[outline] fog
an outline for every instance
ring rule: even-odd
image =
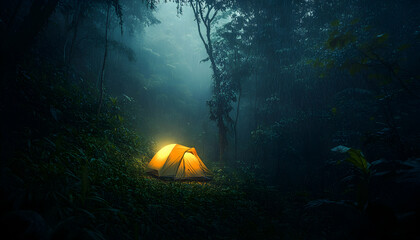
[[[133,47],[138,49],[140,58],[151,66],[145,78],[154,77],[158,80],[152,80],[146,88],[155,87],[160,89],[153,93],[155,100],[154,105],[147,114],[151,117],[151,125],[149,134],[157,141],[157,150],[169,143],[177,143],[189,146],[194,146],[201,150],[202,146],[197,143],[204,140],[199,139],[197,133],[204,132],[203,126],[210,125],[206,102],[211,96],[211,83],[212,75],[209,62],[199,62],[206,57],[206,52],[197,32],[197,28],[192,11],[188,7],[181,16],[176,10],[176,4],[172,3],[158,5],[155,16],[161,23],[147,27],[140,36],[136,36],[137,42],[133,43]]]
[[[0,234],[15,239],[360,239],[418,239],[420,188],[420,2],[412,0],[304,0],[17,0],[0,2]]]

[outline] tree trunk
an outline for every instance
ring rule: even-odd
[[[253,107],[254,121],[254,127],[253,125],[254,131],[257,130],[258,126],[258,114],[257,110],[258,92],[258,78],[256,73],[254,77],[255,79],[255,91]],[[254,147],[252,151],[253,153],[253,157],[258,163],[259,157],[257,147]],[[258,147],[260,147],[259,145]]]
[[[77,11],[75,19],[73,20],[74,24],[74,29],[71,44],[70,42],[70,47],[68,55],[66,62],[66,65],[70,65],[71,63],[72,58],[73,54],[74,46],[77,39],[78,29],[79,24],[83,13],[83,11],[82,7],[83,3],[80,2],[80,0],[77,3]]]
[[[257,129],[258,125],[258,118],[257,107],[258,91],[258,86],[257,75],[255,75],[255,87],[254,104],[254,129]]]
[[[223,158],[226,144],[225,146],[225,144],[226,132],[222,125],[221,127],[220,124],[221,126],[220,122],[222,121],[224,121],[219,119],[218,122],[219,136],[219,161],[222,162],[223,162]],[[223,122],[222,123],[223,125]]]
[[[103,88],[104,82],[104,76],[106,61],[107,57],[108,45],[108,35],[109,21],[110,3],[108,3],[107,8],[106,22],[105,35],[105,45],[104,54],[101,72],[100,77],[100,88],[99,86],[100,94],[98,110],[98,114],[100,114],[101,109],[103,101],[103,97],[104,87]]]
[[[220,94],[220,78],[216,63],[214,57],[213,52],[213,48],[211,38],[211,23],[215,18],[219,10],[215,10],[213,6],[209,5],[204,7],[201,5],[201,1],[196,1],[190,0],[189,2],[194,14],[197,25],[199,35],[205,47],[209,59],[211,63],[211,67],[213,72],[214,82],[215,83],[213,92],[216,97],[216,101],[219,101],[218,95]],[[227,130],[223,119],[223,115],[219,114],[216,118],[216,121],[219,132],[219,161],[223,161],[223,157],[224,153],[227,143]],[[219,113],[223,112],[222,110],[223,106],[218,102],[216,102],[216,112]],[[206,32],[205,39],[201,30],[200,22],[202,22],[206,28]],[[203,11],[207,10],[207,12]]]
[[[237,107],[236,116],[234,124],[234,136],[235,154],[235,163],[237,160],[237,145],[238,141],[237,134],[237,125],[239,117],[240,105],[242,90],[240,86],[239,85],[239,89],[238,100]]]

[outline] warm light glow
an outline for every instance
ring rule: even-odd
[[[175,146],[177,144],[171,144],[167,145],[157,152],[151,161],[149,162],[148,167],[148,168],[152,169],[157,170],[161,169],[166,161],[169,155]]]
[[[163,140],[160,140],[156,142],[155,147],[155,151],[159,151],[164,148],[170,145],[176,145],[172,143],[176,142],[168,138],[163,138]]]
[[[201,168],[198,160],[192,153],[188,152],[184,154],[185,172],[185,177],[199,177],[204,175],[204,174]]]
[[[195,148],[191,148],[176,144],[167,145],[158,151],[149,163],[146,171],[156,175],[160,177],[168,177],[176,179],[180,179],[197,178],[204,177],[208,174],[208,170],[197,154]]]

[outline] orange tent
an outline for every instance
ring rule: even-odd
[[[177,180],[209,180],[210,171],[208,169],[201,160],[196,152],[195,148],[189,148],[181,145],[175,144],[171,144],[164,147],[158,151],[149,163],[146,168],[146,172],[154,175],[159,177],[172,179]]]

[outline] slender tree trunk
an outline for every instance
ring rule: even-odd
[[[237,130],[237,125],[239,117],[240,106],[242,91],[241,87],[239,87],[239,91],[238,98],[237,107],[236,116],[234,124],[234,133],[235,155],[235,163],[237,160],[237,147],[238,143]]]
[[[104,86],[104,76],[106,61],[107,57],[108,45],[108,37],[109,19],[110,7],[110,3],[108,3],[107,8],[106,22],[105,33],[105,45],[104,54],[101,72],[100,77],[100,88],[99,86],[100,94],[98,110],[98,114],[100,114],[101,109],[103,101],[103,95],[104,89],[103,84]]]
[[[224,161],[224,155],[227,144],[228,144],[227,139],[227,131],[224,120],[223,119],[223,115],[219,114],[217,117],[217,126],[219,130],[219,161],[222,162]],[[220,113],[224,110],[222,110],[223,106],[222,105],[219,101],[220,87],[220,79],[218,73],[217,67],[214,60],[212,52],[209,55],[214,75],[215,81],[214,93],[216,96],[216,113]]]
[[[254,113],[254,130],[257,130],[258,126],[258,115],[257,110],[258,92],[258,78],[256,73],[254,77],[255,79],[255,89],[253,113]],[[253,148],[253,157],[256,162],[260,161],[259,160],[259,154],[258,148],[262,147],[261,146],[257,146]]]
[[[70,42],[70,47],[67,58],[66,65],[70,65],[71,63],[72,58],[73,54],[74,46],[76,42],[78,33],[78,27],[80,22],[81,16],[82,18],[83,11],[82,7],[83,3],[80,2],[80,0],[77,3],[77,11],[76,16],[73,22],[74,22],[74,29],[71,44]]]
[[[210,31],[210,27],[207,28],[208,50],[208,54],[213,72],[215,84],[214,91],[215,96],[216,94],[216,112],[219,113],[223,112],[222,108],[223,108],[222,104],[218,101],[220,101],[219,97],[221,90],[220,92],[221,87],[220,86],[221,84],[220,77],[217,66],[215,62],[213,54],[213,50],[210,37],[211,35]],[[227,131],[224,120],[223,119],[223,115],[219,114],[217,118],[217,124],[219,131],[219,161],[222,162],[224,161],[224,155],[227,144],[228,144],[227,139]]]
[[[257,75],[255,75],[255,88],[254,105],[254,128],[256,129],[258,126],[258,118],[257,107],[258,91],[258,86]]]
[[[220,86],[221,82],[220,77],[217,66],[214,59],[212,42],[211,37],[211,24],[215,18],[219,10],[215,10],[213,6],[209,5],[203,7],[201,1],[190,0],[189,2],[194,14],[197,25],[199,35],[205,47],[209,59],[211,63],[211,67],[213,72],[214,82],[215,83],[214,87],[213,92],[216,97],[216,113],[223,113],[223,105],[219,102]],[[223,161],[224,152],[227,145],[227,129],[224,122],[222,114],[217,114],[216,119],[217,126],[219,131],[219,161]],[[206,28],[205,37],[204,37],[201,29],[200,22],[202,22]]]
[[[218,123],[218,128],[219,132],[218,136],[219,142],[219,161],[222,162],[223,162],[224,148],[224,130],[221,126],[220,128]],[[220,121],[219,119],[218,122]]]

